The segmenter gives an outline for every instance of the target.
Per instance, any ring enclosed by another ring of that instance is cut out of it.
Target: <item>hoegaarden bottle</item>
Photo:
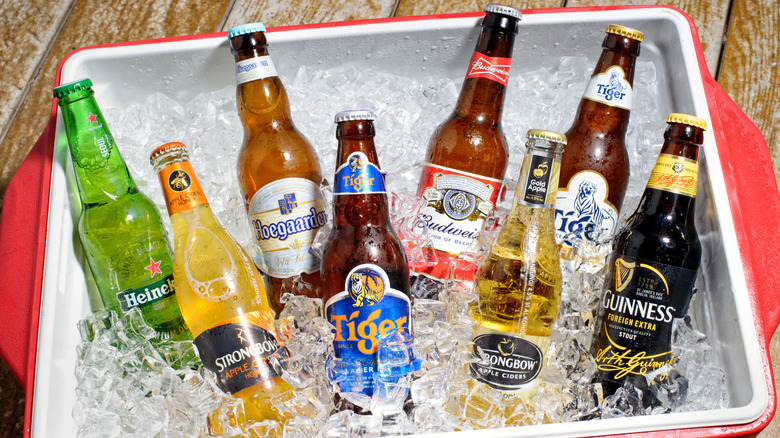
[[[191,334],[182,316],[176,299],[172,273],[173,269],[172,252],[158,212],[150,199],[138,191],[97,104],[90,79],[84,79],[55,87],[54,94],[60,106],[76,176],[82,210],[77,226],[88,266],[92,273],[104,308],[124,313],[135,307],[139,308],[145,320],[157,333],[157,339],[191,340]]]

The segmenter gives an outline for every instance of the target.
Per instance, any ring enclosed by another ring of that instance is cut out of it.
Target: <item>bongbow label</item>
[[[472,56],[466,78],[484,78],[489,79],[507,86],[509,78],[509,72],[511,65],[511,58],[499,57],[491,57],[475,51]]]
[[[369,396],[373,394],[374,384],[374,374],[378,372],[376,354],[380,339],[396,331],[404,331],[409,332],[411,307],[410,299],[407,295],[391,287],[387,274],[381,267],[371,264],[364,264],[354,267],[347,276],[344,290],[335,295],[325,303],[325,317],[334,326],[334,349],[336,357],[361,367],[363,372],[362,392]]]
[[[605,72],[594,75],[589,82],[583,95],[584,98],[602,103],[611,106],[622,108],[627,110],[631,110],[633,101],[633,90],[631,84],[625,79],[625,73],[621,67],[617,66],[612,66]]]
[[[353,152],[348,156],[347,161],[339,166],[336,172],[334,184],[334,195],[365,194],[377,194],[386,193],[384,182],[384,177],[381,171],[375,164],[371,163],[366,155],[361,152]]]
[[[471,373],[477,380],[487,384],[492,387],[501,390],[517,390],[534,381],[541,371],[543,363],[543,352],[536,344],[520,337],[498,332],[479,335],[473,339],[475,352],[479,349],[487,356],[489,365],[471,364]]]

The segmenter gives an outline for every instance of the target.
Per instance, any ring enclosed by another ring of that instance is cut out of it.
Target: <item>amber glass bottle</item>
[[[427,225],[438,261],[434,267],[422,263],[412,263],[413,272],[439,279],[447,278],[450,265],[474,240],[488,214],[492,211],[499,196],[508,161],[508,148],[500,122],[509,75],[513,46],[522,12],[505,6],[490,4],[485,7],[485,16],[481,24],[481,30],[454,113],[436,129],[429,143],[421,179],[418,188],[418,196],[428,201],[421,211],[419,226]]]
[[[604,313],[595,354],[600,377],[605,387],[605,393],[611,394],[626,380],[656,371],[667,372],[677,359],[672,355],[671,336],[673,320],[686,315],[701,258],[701,246],[694,223],[694,215],[698,170],[697,158],[706,125],[705,121],[696,117],[673,113],[668,117],[663,146],[636,211],[628,220],[627,227],[617,239],[614,261],[602,304]]]
[[[405,331],[409,334],[411,328],[410,315],[411,310],[409,272],[406,256],[400,240],[391,225],[387,196],[374,145],[373,113],[369,111],[346,111],[336,114],[338,146],[336,174],[334,180],[334,227],[324,247],[321,270],[325,313],[327,319],[335,328],[334,344],[336,356],[349,362],[362,364],[364,372],[361,392],[369,397],[373,394],[375,375],[378,371],[376,356],[379,338],[395,331]]]
[[[268,54],[265,27],[259,23],[234,27],[229,30],[228,36],[236,64],[238,110],[244,129],[244,140],[239,153],[237,167],[239,184],[256,242],[263,254],[255,262],[271,279],[272,289],[269,294],[272,308],[278,313],[282,307],[280,299],[286,292],[320,298],[319,258],[308,250],[319,228],[327,222],[326,206],[319,189],[322,179],[318,157],[313,147],[294,125],[290,115],[290,107],[284,87]]]
[[[564,271],[568,270],[566,261],[572,259],[571,245],[562,241],[570,233],[583,240],[603,240],[614,235],[626,190],[630,171],[625,139],[633,98],[633,82],[636,60],[640,52],[640,44],[643,40],[642,32],[616,25],[609,25],[602,46],[603,50],[581,100],[573,124],[565,134],[569,140],[561,162],[560,187],[556,204],[556,237],[559,243],[563,242],[562,258]]]

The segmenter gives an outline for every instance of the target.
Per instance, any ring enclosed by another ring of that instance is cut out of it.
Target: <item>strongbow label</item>
[[[493,209],[498,198],[502,181],[431,164],[426,164],[423,169],[420,196],[428,202],[420,211],[415,226],[421,228],[426,226],[439,262],[434,267],[410,261],[410,268],[416,272],[442,279],[446,278],[450,262],[456,259],[459,254],[468,248],[481,230],[485,219]]]
[[[270,56],[262,56],[237,62],[235,67],[237,84],[239,85],[247,82],[270,77],[278,76],[276,69]]]
[[[511,65],[511,58],[491,57],[475,51],[470,62],[468,71],[466,75],[466,79],[471,78],[486,78],[500,83],[507,87],[509,78],[509,72]]]
[[[557,191],[559,171],[560,164],[551,157],[544,155],[535,153],[525,157],[522,170],[520,175],[527,175],[527,180],[519,182],[516,190],[515,197],[516,201],[530,207],[541,207],[550,208],[555,205],[555,196]]]
[[[688,196],[692,198],[696,198],[697,190],[698,164],[697,161],[674,155],[668,154],[661,154],[658,158],[647,184],[647,188],[657,189]]]
[[[363,393],[369,396],[373,394],[374,384],[374,374],[378,372],[376,354],[380,339],[396,331],[409,331],[411,305],[409,297],[400,291],[392,288],[387,275],[381,267],[371,264],[362,264],[352,269],[346,278],[344,291],[340,292],[327,301],[325,308],[326,318],[334,327],[334,348],[336,356],[348,362],[362,366],[363,376]]]
[[[685,316],[691,297],[697,271],[623,256],[616,258],[612,276],[602,302],[604,313],[596,359],[601,374],[608,379],[619,383],[629,375],[643,375],[665,366],[674,364],[670,341],[673,319]]]
[[[204,366],[217,374],[219,387],[227,393],[233,394],[256,384],[279,376],[269,362],[269,357],[280,349],[273,330],[273,315],[269,312],[252,312],[238,316],[202,332],[195,338],[194,342]],[[283,349],[280,353],[286,353]]]
[[[475,352],[479,349],[487,356],[489,365],[471,364],[471,374],[478,380],[494,388],[507,391],[523,389],[527,385],[535,380],[542,368],[543,362],[543,352],[536,344],[520,337],[502,333],[489,333],[476,336],[473,340]]]
[[[346,162],[337,168],[334,184],[334,195],[365,194],[378,194],[385,193],[384,177],[380,169],[374,164],[370,162],[365,154],[361,152],[355,152],[350,154]]]
[[[158,174],[169,215],[193,208],[198,205],[209,203],[200,185],[189,162],[184,161],[171,164],[160,171]]]
[[[631,111],[633,99],[633,90],[631,85],[625,78],[625,73],[621,67],[617,66],[612,66],[605,72],[594,75],[590,80],[583,95],[584,98],[602,103],[611,106],[622,108]]]
[[[265,185],[252,197],[249,208],[249,217],[251,226],[254,232],[255,241],[262,251],[263,263],[258,263],[269,276],[282,278],[319,271],[320,259],[309,251],[318,230],[327,223],[326,205],[318,186],[312,181],[302,178],[285,178]]]

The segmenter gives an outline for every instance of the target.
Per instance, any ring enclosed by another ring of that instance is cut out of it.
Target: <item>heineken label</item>
[[[117,293],[117,299],[123,312],[127,312],[132,308],[137,307],[141,309],[154,305],[169,297],[173,297],[175,293],[173,279],[173,275],[169,275],[149,284],[138,288],[128,289]]]

